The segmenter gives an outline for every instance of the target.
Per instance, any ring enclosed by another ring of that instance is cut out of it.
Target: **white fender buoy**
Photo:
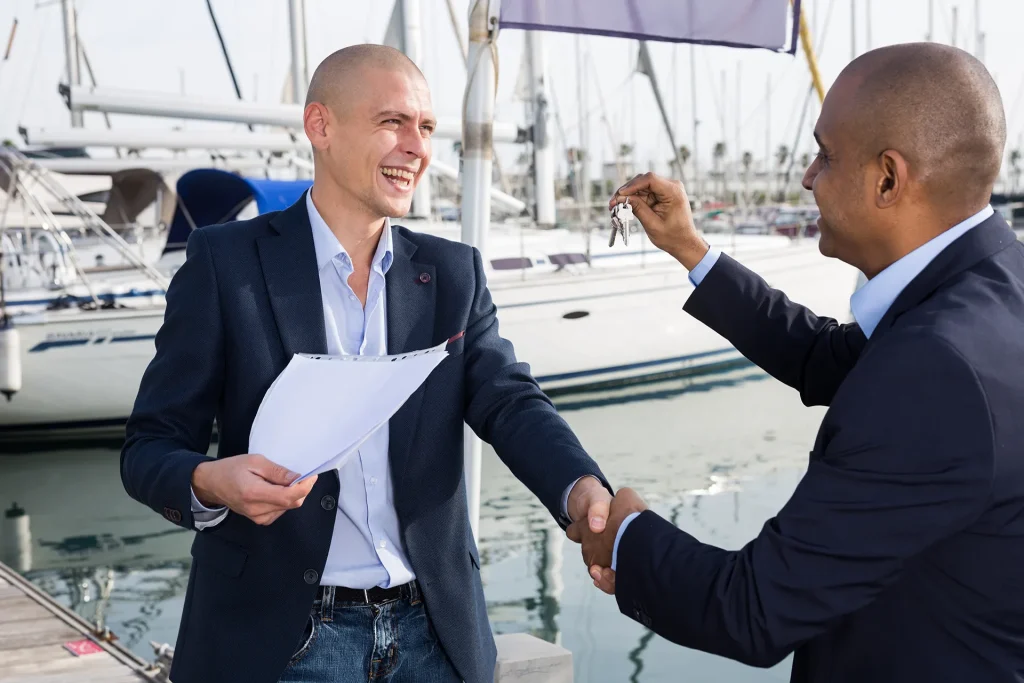
[[[0,392],[10,401],[13,395],[21,389],[22,383],[20,338],[18,330],[8,323],[0,323]]]
[[[18,572],[23,573],[32,569],[32,548],[29,516],[24,509],[19,507],[16,502],[4,513],[0,530],[0,560]]]

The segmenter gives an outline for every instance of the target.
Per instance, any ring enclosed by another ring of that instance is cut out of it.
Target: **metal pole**
[[[81,85],[79,63],[79,56],[77,30],[75,15],[74,0],[62,0],[62,10],[65,43],[66,65],[69,86]],[[71,110],[71,126],[80,129],[83,125],[83,112]]]
[[[305,0],[289,0],[289,14],[291,57],[291,81],[293,102],[301,106],[304,104],[309,82],[306,41],[306,25]]]
[[[865,13],[866,25],[865,29],[866,41],[866,50],[872,50],[872,19],[871,0],[865,0]]]
[[[549,132],[550,115],[548,106],[549,94],[547,90],[546,59],[542,32],[527,31],[525,36],[526,46],[530,69],[531,98],[533,105],[533,145],[536,212],[535,220],[539,226],[547,228],[554,227],[556,219],[555,200],[555,169],[554,150]]]
[[[463,156],[461,237],[463,242],[475,247],[486,257],[486,237],[490,216],[490,191],[492,168],[492,130],[497,78],[495,56],[500,0],[474,0],[470,6],[469,17],[469,42],[468,59],[469,67],[466,90],[462,145]],[[479,539],[480,486],[482,443],[467,425],[465,429],[464,450],[464,462],[469,514],[474,537]]]
[[[951,45],[956,48],[957,45],[958,14],[958,7],[953,5],[952,12],[952,24]]]
[[[928,5],[928,32],[926,37],[926,41],[930,42],[933,40],[934,18],[934,0],[929,0]]]
[[[855,59],[857,55],[856,28],[856,0],[850,0],[851,20],[851,61]]]
[[[773,169],[771,149],[771,80],[769,74],[766,80],[766,113],[765,156],[765,194],[766,202],[770,201],[771,193],[771,177]]]
[[[696,195],[695,199],[699,199],[703,193],[699,170],[699,152],[698,135],[699,121],[697,111],[696,72],[695,46],[691,43],[689,47],[690,49],[690,66],[691,100],[693,131],[693,149],[692,154]]]
[[[589,155],[586,150],[589,138],[587,127],[587,110],[584,70],[582,63],[581,37],[578,33],[575,37],[577,81],[578,120],[579,132],[579,156],[578,163],[580,194],[578,201],[581,206],[581,213],[584,218],[585,228],[589,221],[590,210],[589,203]],[[618,150],[613,150],[616,155]]]
[[[402,3],[403,35],[404,52],[422,71],[423,65],[421,19],[421,6],[419,0],[397,0]],[[414,191],[413,202],[411,216],[422,218],[430,218],[432,213],[431,183],[429,177],[420,181]]]

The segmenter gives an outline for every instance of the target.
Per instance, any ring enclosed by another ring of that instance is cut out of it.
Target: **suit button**
[[[316,584],[319,578],[318,572],[312,569],[308,569],[303,573],[303,578],[306,583],[310,585]]]
[[[336,500],[333,496],[329,495],[325,495],[320,501],[321,507],[325,510],[330,511],[335,509],[336,505]]]
[[[164,516],[170,521],[175,523],[179,523],[182,519],[180,511],[167,507],[163,509]]]

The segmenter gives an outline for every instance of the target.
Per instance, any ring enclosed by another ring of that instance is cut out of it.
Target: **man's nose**
[[[410,131],[407,135],[403,136],[403,151],[408,154],[417,158],[424,159],[428,157],[430,152],[430,140],[424,133],[418,129]]]
[[[802,184],[803,188],[809,191],[813,190],[813,181],[817,174],[817,163],[815,160],[806,170],[802,180]]]

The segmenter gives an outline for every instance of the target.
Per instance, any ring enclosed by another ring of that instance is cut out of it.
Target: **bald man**
[[[128,426],[120,470],[128,493],[181,527],[198,530],[171,675],[174,682],[492,683],[496,653],[485,604],[463,477],[463,424],[468,423],[564,527],[585,517],[594,530],[602,528],[612,494],[605,479],[500,333],[478,250],[391,224],[405,213],[430,161],[434,119],[424,76],[404,55],[384,46],[347,47],[328,57],[313,74],[303,124],[313,149],[315,169],[312,189],[285,211],[193,231],[188,241],[187,258],[168,289],[166,314]],[[292,485],[298,475],[247,451],[250,429],[263,395],[295,353],[367,355],[400,354],[447,342],[448,356],[389,422],[368,439],[346,466]],[[218,458],[207,457],[214,417],[219,427]]]
[[[843,71],[826,97],[814,134],[821,149],[803,179],[820,207],[820,251],[861,269],[869,281],[853,295],[851,325],[816,316],[699,238],[682,185],[648,174],[619,189],[612,203],[626,197],[652,240],[688,269],[695,288],[683,308],[719,333],[770,374],[799,391],[804,404],[829,406],[811,453],[807,471],[791,498],[753,541],[733,552],[705,544],[651,512],[633,490],[619,491],[603,534],[571,526],[598,587],[614,593],[621,611],[674,642],[760,667],[772,667],[794,652],[791,680],[798,683],[1015,682],[1024,680],[1024,291],[1024,248],[988,203],[1002,158],[1007,128],[997,87],[981,63],[961,50],[934,44],[908,44],[879,49],[859,57]]]

